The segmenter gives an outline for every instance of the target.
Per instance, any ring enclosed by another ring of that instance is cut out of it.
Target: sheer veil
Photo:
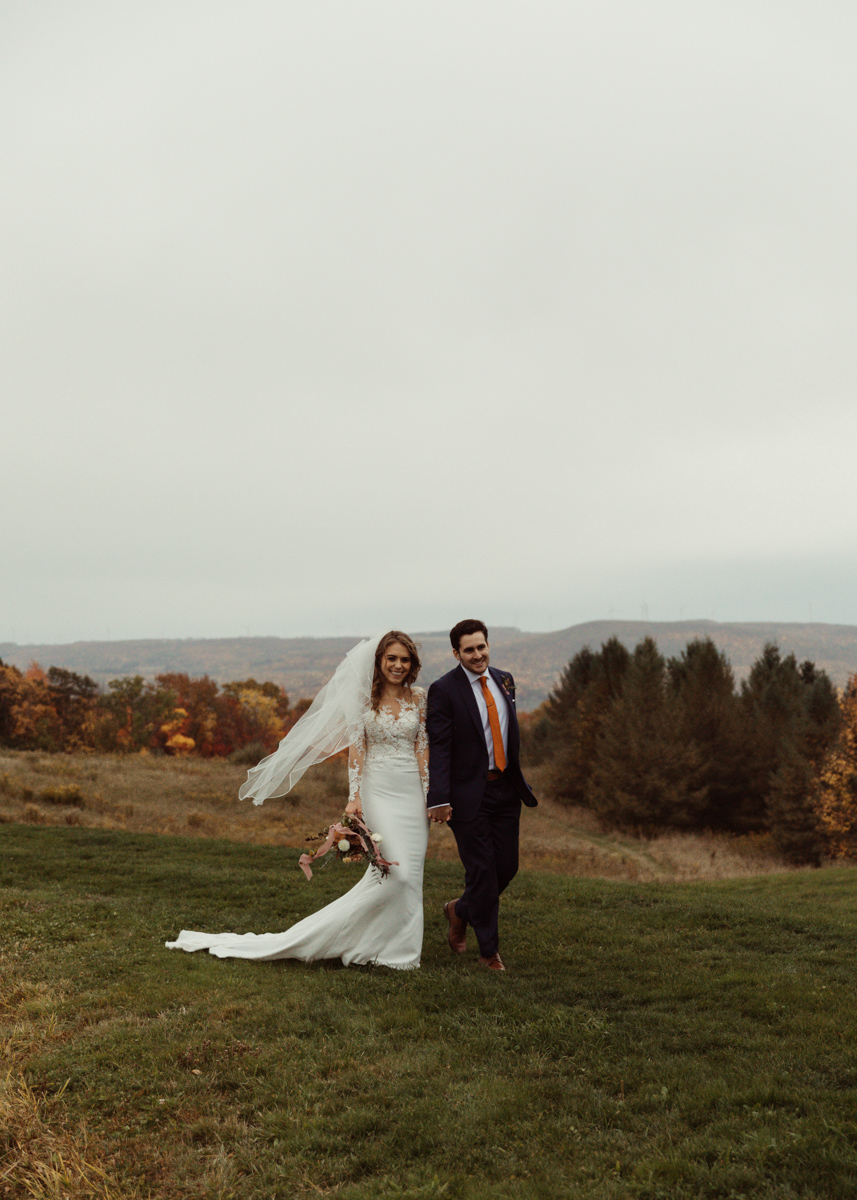
[[[261,805],[267,798],[286,795],[309,767],[337,753],[351,745],[362,731],[362,717],[370,701],[376,649],[383,633],[361,642],[347,653],[332,677],[315,698],[309,708],[280,743],[278,749],[251,769],[239,792],[240,799],[252,798],[254,804]]]

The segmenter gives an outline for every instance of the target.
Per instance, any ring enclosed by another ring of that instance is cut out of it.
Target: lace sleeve
[[[361,731],[360,735],[349,747],[348,773],[349,777],[349,791],[348,806],[355,804],[362,810],[362,805],[360,789],[366,751],[365,731]]]
[[[429,782],[429,746],[426,729],[426,717],[427,699],[425,690],[421,688],[414,690],[417,701],[419,724],[414,746],[424,793],[427,797]]]

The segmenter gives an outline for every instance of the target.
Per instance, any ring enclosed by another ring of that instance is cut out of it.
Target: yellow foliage
[[[186,709],[177,706],[173,711],[173,715],[172,719],[163,723],[160,727],[160,732],[168,735],[172,735],[177,733],[187,718],[188,714]]]
[[[165,748],[176,754],[188,754],[194,750],[196,746],[195,739],[181,732],[187,721],[188,717],[188,711],[181,707],[175,707],[172,719],[163,723],[160,727],[160,732],[166,735]]]
[[[277,710],[278,702],[276,698],[254,689],[240,689],[237,696],[246,717],[250,719],[262,741],[279,741],[284,735],[284,723]]]
[[[819,822],[828,842],[828,853],[835,858],[857,858],[857,674],[850,678],[840,701],[843,723],[839,740],[822,762],[815,786],[815,806]]]
[[[213,710],[209,710],[200,716],[198,723],[198,731],[197,742],[200,747],[210,745],[213,741],[217,723],[217,715]]]
[[[174,733],[166,740],[166,747],[178,754],[190,753],[194,749],[196,744],[193,738],[185,736],[180,733]]]

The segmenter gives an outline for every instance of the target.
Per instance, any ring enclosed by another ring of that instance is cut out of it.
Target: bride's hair
[[[408,635],[400,631],[393,630],[382,636],[376,647],[374,672],[371,693],[371,706],[374,711],[378,710],[385,680],[381,671],[381,663],[388,648],[392,645],[398,643],[405,647],[411,657],[411,664],[409,672],[404,682],[405,687],[410,688],[417,678],[421,669],[421,662],[418,651],[418,647]]]

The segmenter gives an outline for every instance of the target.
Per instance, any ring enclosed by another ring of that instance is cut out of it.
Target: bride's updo
[[[400,631],[393,630],[381,637],[376,648],[373,680],[371,692],[371,706],[374,711],[378,711],[384,684],[384,678],[381,671],[381,663],[388,648],[392,645],[398,643],[405,647],[411,657],[411,666],[408,674],[404,681],[404,686],[410,688],[416,680],[421,669],[421,663],[417,646],[411,637]]]

